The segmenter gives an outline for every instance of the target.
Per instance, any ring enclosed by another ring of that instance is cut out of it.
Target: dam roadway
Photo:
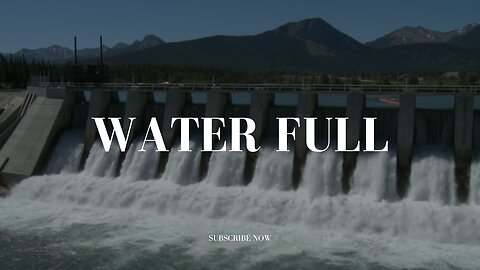
[[[390,85],[324,85],[302,84],[195,84],[191,83],[127,84],[106,83],[102,84],[44,83],[20,92],[10,92],[0,93],[0,100],[3,110],[0,116],[0,178],[2,186],[10,186],[32,175],[40,174],[57,139],[63,131],[70,129],[85,129],[84,147],[79,171],[83,168],[87,156],[98,136],[92,117],[137,117],[136,125],[132,127],[132,139],[139,136],[151,117],[158,117],[166,146],[170,148],[178,139],[179,127],[170,128],[170,119],[174,117],[248,117],[255,120],[257,127],[253,135],[259,144],[267,138],[274,137],[278,131],[275,122],[275,117],[348,117],[347,147],[351,149],[364,137],[363,117],[378,117],[375,139],[382,141],[389,141],[397,156],[397,192],[403,198],[408,190],[412,156],[415,148],[430,144],[447,146],[454,154],[458,201],[465,203],[468,199],[471,161],[475,149],[480,148],[480,107],[475,106],[476,95],[480,95],[480,86]],[[304,123],[297,130],[292,181],[293,187],[298,187],[307,154]],[[358,157],[358,153],[344,153],[343,162],[342,191],[346,193],[350,191],[351,179]],[[257,157],[257,153],[247,153],[244,175],[245,185],[251,181]],[[205,175],[208,169],[210,153],[204,152],[201,158],[200,175]],[[157,176],[162,174],[169,155],[164,153],[157,165]],[[317,126],[319,140],[326,139],[326,124]],[[448,100],[445,106],[434,106],[439,97]],[[121,164],[126,155],[119,154],[117,164]]]

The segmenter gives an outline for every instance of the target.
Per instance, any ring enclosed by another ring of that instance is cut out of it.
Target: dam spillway
[[[25,98],[24,112],[17,122],[0,150],[1,178],[4,185],[11,185],[27,177],[40,174],[44,171],[52,152],[66,130],[82,130],[82,149],[74,152],[80,153],[71,169],[75,171],[90,170],[101,176],[115,177],[128,174],[144,179],[160,178],[175,179],[180,178],[183,185],[204,180],[222,185],[238,184],[265,187],[275,186],[280,190],[302,189],[319,174],[333,174],[341,179],[340,183],[324,183],[323,192],[330,195],[342,193],[358,193],[361,180],[368,176],[360,174],[358,168],[375,159],[367,154],[349,153],[324,154],[336,162],[322,172],[316,171],[314,158],[305,147],[305,130],[299,127],[293,153],[283,153],[284,157],[276,159],[271,157],[278,155],[267,146],[278,131],[275,121],[275,117],[348,117],[347,148],[353,148],[356,143],[365,139],[361,117],[378,117],[375,137],[379,143],[389,140],[392,151],[388,155],[379,154],[378,158],[395,176],[383,176],[385,189],[375,195],[378,199],[395,198],[424,197],[413,195],[419,186],[418,173],[412,161],[414,153],[430,147],[443,149],[441,154],[449,159],[448,166],[454,166],[447,182],[453,192],[452,199],[443,202],[465,203],[472,199],[472,173],[471,164],[480,142],[475,139],[480,129],[480,121],[475,102],[477,89],[470,86],[451,86],[433,87],[365,86],[251,85],[127,85],[76,85],[51,83],[42,87],[29,87],[29,94],[11,99],[12,106]],[[201,140],[192,140],[193,153],[151,153],[146,158],[127,150],[124,154],[114,150],[106,156],[93,154],[104,150],[99,147],[96,128],[91,117],[108,117],[136,117],[137,121],[133,127],[127,148],[137,149],[138,139],[151,117],[158,117],[167,147],[175,147],[179,135],[178,125],[170,129],[170,120],[174,117],[248,117],[254,119],[257,125],[254,135],[257,142],[266,146],[258,153],[243,153],[238,155],[200,152]],[[221,179],[227,175],[216,166],[232,166],[225,159],[234,159],[237,163],[235,172],[231,172],[231,184]],[[278,171],[278,175],[267,180],[262,175],[268,171],[273,158],[277,164],[272,168]],[[318,123],[317,128],[318,140],[326,140],[326,124]],[[176,167],[179,161],[186,166],[183,170],[188,171],[188,175],[174,175],[181,170]],[[135,173],[131,163],[136,159],[144,160]],[[331,168],[340,164],[341,168],[334,173]]]
[[[222,269],[233,263],[243,264],[242,269],[256,269],[268,265],[280,269],[374,269],[378,268],[393,269],[477,269],[479,264],[480,240],[480,162],[473,137],[473,156],[470,163],[469,194],[467,203],[458,203],[454,146],[455,131],[454,94],[440,96],[358,93],[350,101],[360,100],[364,105],[362,116],[378,116],[374,135],[380,145],[388,138],[393,146],[389,152],[374,153],[362,152],[357,154],[349,183],[348,195],[343,193],[344,153],[329,150],[323,153],[306,152],[296,185],[293,180],[296,151],[277,152],[275,116],[307,115],[313,106],[316,117],[345,116],[348,92],[337,93],[321,92],[300,97],[299,93],[274,93],[269,99],[263,139],[259,142],[262,146],[251,165],[251,177],[246,184],[247,152],[214,152],[204,161],[201,134],[191,136],[190,147],[193,152],[180,152],[178,139],[172,139],[172,149],[167,156],[155,151],[155,144],[146,144],[147,152],[139,152],[149,117],[156,116],[162,129],[168,92],[164,91],[146,93],[146,98],[135,98],[146,105],[141,106],[145,121],[122,158],[116,146],[107,153],[96,134],[88,153],[84,154],[87,132],[86,128],[94,91],[85,89],[73,95],[75,101],[68,124],[57,131],[35,173],[10,188],[8,196],[0,199],[0,240],[6,254],[48,258],[51,253],[61,254],[53,262],[68,266],[73,262],[88,268],[95,263],[118,269],[136,269],[138,265],[157,264],[160,269],[166,264],[191,268],[193,264],[210,269]],[[409,124],[413,135],[406,191],[402,197],[397,190],[398,142],[400,111],[414,107],[402,121]],[[182,110],[175,106],[168,106],[187,116],[204,116],[208,103],[208,93],[183,91],[179,101],[171,104],[185,104]],[[250,116],[251,93],[232,93],[214,104],[225,102],[224,116]],[[208,235],[241,234],[270,235],[272,241],[259,243],[208,242]],[[129,93],[125,90],[110,95],[109,102],[102,106],[108,116],[126,117]],[[15,93],[16,101],[9,108],[29,108],[42,93],[29,88],[30,102],[20,102],[28,93]],[[319,140],[326,138],[326,124],[320,120],[317,125]],[[64,100],[63,93],[54,91],[43,97]],[[402,98],[413,99],[415,103],[405,107],[398,106]],[[303,106],[302,114],[296,110],[299,99],[311,101]],[[166,254],[173,257],[173,263],[159,260]],[[474,127],[478,106],[474,98]],[[40,140],[37,132],[24,133]],[[360,130],[358,135],[363,143],[364,132]],[[378,256],[378,249],[389,256]],[[87,156],[81,169],[82,157]],[[388,103],[378,101],[386,97]],[[8,104],[11,96],[3,101]]]

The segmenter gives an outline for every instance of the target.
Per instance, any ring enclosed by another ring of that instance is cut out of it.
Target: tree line
[[[146,64],[142,65],[117,65],[109,66],[104,69],[104,75],[109,82],[126,83],[130,82],[143,83],[160,83],[164,82],[177,83],[271,83],[300,84],[415,84],[479,84],[480,72],[476,71],[464,72],[408,74],[380,74],[376,75],[368,74],[318,74],[283,72],[279,71],[263,72],[252,72],[211,68],[200,68],[188,66],[158,65]],[[83,72],[89,68],[84,65],[76,66],[70,63],[62,64],[55,64],[49,61],[31,62],[26,61],[24,57],[5,56],[0,54],[0,88],[24,88],[29,84],[31,76],[46,76],[50,81],[61,82],[71,82],[76,80],[79,71]]]
[[[30,62],[26,61],[24,57],[15,57],[11,55],[7,56],[0,54],[0,88],[25,88],[29,84],[31,76],[33,75],[37,76],[42,75],[47,76],[53,79],[58,77],[63,76],[64,68],[47,61],[35,62],[37,61]]]

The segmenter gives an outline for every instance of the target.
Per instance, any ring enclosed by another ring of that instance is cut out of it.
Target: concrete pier
[[[178,117],[182,117],[184,114],[184,110],[187,103],[191,102],[191,97],[189,93],[183,92],[168,92],[166,98],[163,123],[162,128],[162,132],[165,144],[167,148],[171,148],[171,147],[177,138],[179,133],[180,127],[177,123],[172,129],[171,124],[172,118]]]
[[[24,105],[25,99],[27,97],[13,97],[10,101],[5,104],[4,110],[0,116],[0,130],[5,130],[10,124],[14,122],[14,121],[20,113],[23,103]]]
[[[123,130],[127,132],[130,122],[128,118],[134,117],[136,119],[132,124],[130,137],[128,142],[127,147],[129,147],[133,139],[140,134],[143,130],[143,126],[144,120],[145,110],[148,104],[153,102],[153,95],[148,92],[138,92],[130,91],[127,95],[127,99],[126,103],[125,112],[123,119]]]
[[[410,175],[414,141],[415,127],[416,96],[412,93],[404,93],[400,95],[400,103],[398,116],[397,141],[397,193],[402,198],[406,196],[409,188],[409,179]]]
[[[225,113],[226,106],[231,102],[229,93],[217,92],[209,92],[207,95],[207,102],[205,110],[205,117],[224,117]],[[208,167],[210,159],[212,152],[202,152],[201,154],[200,175],[200,179],[203,179],[206,175],[208,171]],[[220,124],[217,120],[213,124],[212,131],[216,131],[219,128]]]
[[[0,151],[0,162],[2,170],[0,175],[2,183],[7,186],[13,185],[17,182],[36,173],[47,159],[47,155],[59,132],[69,125],[73,103],[74,95],[64,92],[57,98],[53,98],[45,96],[38,96],[29,107],[13,132],[5,144]]]
[[[302,173],[308,151],[306,144],[306,125],[304,117],[312,117],[315,115],[316,109],[318,105],[317,95],[310,93],[299,93],[297,97],[297,101],[296,116],[300,118],[302,122],[300,126],[296,131],[295,146],[295,150],[293,170],[293,188],[296,189],[299,185],[302,177]]]
[[[132,91],[127,92],[127,97],[125,111],[123,119],[122,128],[125,134],[126,134],[130,125],[130,121],[129,118],[133,117],[137,119],[133,121],[125,152],[120,152],[117,164],[116,173],[117,177],[120,174],[121,166],[130,147],[134,139],[143,131],[142,127],[143,127],[145,111],[146,108],[149,103],[153,102],[153,97],[152,93],[148,92]]]
[[[261,145],[261,141],[263,137],[267,124],[268,114],[269,110],[272,105],[274,98],[274,94],[264,93],[252,93],[251,99],[251,103],[249,112],[249,116],[256,124],[256,128],[253,134],[257,145],[257,147]],[[257,153],[247,152],[246,157],[245,167],[244,174],[244,182],[247,186],[252,180],[256,162],[257,158]]]
[[[161,129],[166,148],[170,150],[178,136],[180,129],[179,122],[172,128],[171,123],[172,118],[177,117],[181,117],[184,115],[185,107],[188,103],[191,103],[191,94],[187,92],[171,91],[167,92],[163,118],[162,125]],[[166,165],[168,161],[168,153],[161,153],[159,160],[159,164],[157,167],[157,176],[160,177],[163,173],[165,169]]]
[[[454,143],[455,167],[455,173],[457,189],[457,198],[460,203],[464,203],[468,202],[470,174],[470,166],[472,158],[473,136],[473,120],[474,116],[473,107],[473,95],[470,93],[460,93],[455,96],[455,120]]]
[[[381,86],[364,87],[348,86],[313,86],[307,89],[288,85],[276,87],[273,91],[271,85],[226,85],[222,86],[170,84],[144,85],[127,89],[125,85],[106,84],[92,89],[90,103],[81,98],[86,87],[70,86],[46,88],[28,88],[29,94],[18,92],[0,93],[0,185],[9,185],[39,172],[61,131],[72,127],[85,129],[85,142],[81,160],[82,168],[97,137],[97,129],[91,117],[123,117],[123,129],[127,130],[130,117],[136,117],[127,148],[145,127],[145,117],[158,117],[166,147],[171,149],[178,138],[180,129],[179,122],[171,129],[171,120],[175,117],[249,117],[257,123],[254,135],[258,148],[265,137],[276,136],[277,125],[272,122],[276,117],[298,117],[302,119],[301,126],[297,127],[292,177],[292,187],[297,188],[300,184],[307,155],[305,122],[303,117],[348,117],[346,145],[347,149],[353,149],[359,141],[364,149],[364,116],[378,117],[380,121],[375,127],[375,137],[378,141],[388,139],[392,150],[396,149],[396,162],[397,192],[401,198],[408,196],[413,152],[416,147],[428,144],[454,151],[455,161],[456,193],[459,203],[468,202],[470,174],[474,143],[474,134],[480,134],[479,111],[474,108],[474,97],[480,94],[480,89],[455,87],[446,92],[447,86],[431,88],[427,94],[432,96],[442,95],[448,97],[431,106],[418,97],[422,88],[416,86],[406,93],[405,86],[390,88],[388,95],[382,96]],[[345,152],[343,156],[342,189],[344,193],[349,193],[357,160],[358,153]],[[247,153],[244,172],[244,183],[249,184],[255,172],[257,153]],[[297,93],[296,109],[293,103],[274,104],[274,94],[287,93]],[[200,174],[202,178],[207,174],[211,153],[205,151],[201,156]],[[162,153],[157,168],[157,177],[161,177],[168,159],[168,153]],[[317,127],[317,140],[325,139],[326,124],[323,120]],[[331,104],[317,98],[320,93],[324,95],[335,94]],[[127,99],[125,103],[116,99],[118,91],[126,91]],[[160,91],[162,98],[156,102],[152,99],[154,91]],[[332,123],[331,138],[335,141],[336,134],[335,123]],[[197,95],[192,103],[192,92],[206,94],[206,105],[203,95]],[[117,173],[125,156],[124,152],[119,157]],[[235,99],[235,92],[248,95]],[[398,95],[400,100],[399,105],[395,102]],[[368,108],[364,107],[368,97]],[[250,93],[251,101],[246,98]],[[214,129],[219,127],[215,122]]]
[[[21,117],[21,114],[24,108],[29,101],[27,100],[28,96],[20,96],[12,97],[5,105],[4,110],[0,116],[0,148],[4,145],[8,139],[18,123]]]
[[[348,93],[347,98],[346,117],[348,117],[347,126],[347,130],[346,143],[347,149],[354,149],[360,139],[360,135],[363,129],[362,127],[363,119],[363,113],[365,105],[365,96],[362,92],[354,90]],[[356,161],[358,154],[357,152],[345,152],[343,156],[342,192],[347,193],[350,191],[350,181],[353,175],[356,165]]]
[[[113,99],[114,92],[98,91],[92,91],[91,98],[89,106],[87,119],[85,131],[84,146],[81,159],[80,166],[80,170],[83,170],[85,162],[92,147],[96,139],[97,135],[97,129],[94,121],[91,121],[92,117],[108,117],[109,107]]]

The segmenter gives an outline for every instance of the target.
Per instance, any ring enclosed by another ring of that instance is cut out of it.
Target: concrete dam
[[[480,146],[480,106],[476,96],[480,88],[472,86],[357,86],[331,85],[229,85],[177,84],[126,84],[78,85],[65,83],[50,83],[18,92],[4,92],[0,94],[0,106],[4,108],[0,116],[0,168],[1,184],[9,187],[30,176],[43,174],[64,134],[72,130],[82,133],[77,162],[72,170],[78,172],[91,165],[89,159],[96,150],[98,135],[92,117],[136,117],[137,121],[133,124],[128,148],[136,142],[134,138],[141,137],[152,117],[158,118],[167,148],[175,148],[179,135],[179,126],[170,127],[170,120],[174,117],[249,117],[256,122],[255,138],[258,143],[268,145],[278,132],[275,117],[348,117],[347,134],[347,148],[354,148],[358,141],[364,141],[363,117],[376,117],[375,139],[380,143],[390,141],[390,152],[394,154],[393,181],[385,184],[401,198],[408,197],[425,184],[413,167],[415,153],[427,148],[441,149],[442,155],[452,156],[451,164],[454,168],[452,178],[454,183],[444,188],[452,191],[455,203],[465,203],[475,199],[477,193],[471,166]],[[278,185],[280,190],[296,190],[310,178],[315,180],[315,159],[309,157],[309,152],[305,145],[305,125],[301,125],[297,132],[294,150],[281,167],[287,166],[289,170],[283,170],[285,181]],[[340,180],[336,188],[341,193],[356,192],[359,170],[371,170],[367,163],[379,153],[338,153],[331,166],[340,166],[338,176]],[[240,157],[242,161],[240,185],[250,185],[261,171],[263,164],[267,162],[266,151],[273,155],[271,149],[262,148],[259,153],[245,153]],[[179,157],[173,152],[159,154],[158,158],[146,161],[142,169],[152,171],[146,178],[160,178],[169,172],[169,164]],[[209,152],[199,152],[194,165],[186,168],[195,171],[195,181],[200,181],[213,172],[211,164],[222,159]],[[119,152],[109,153],[112,177],[122,175],[132,161],[129,150],[123,153]],[[326,123],[322,121],[316,126],[317,136],[320,141],[328,139]],[[336,138],[335,122],[332,122],[331,137]],[[429,187],[431,195],[439,187]],[[124,129],[128,128],[128,123],[124,121]],[[387,195],[379,195],[380,200]],[[196,131],[201,135],[201,128]]]

